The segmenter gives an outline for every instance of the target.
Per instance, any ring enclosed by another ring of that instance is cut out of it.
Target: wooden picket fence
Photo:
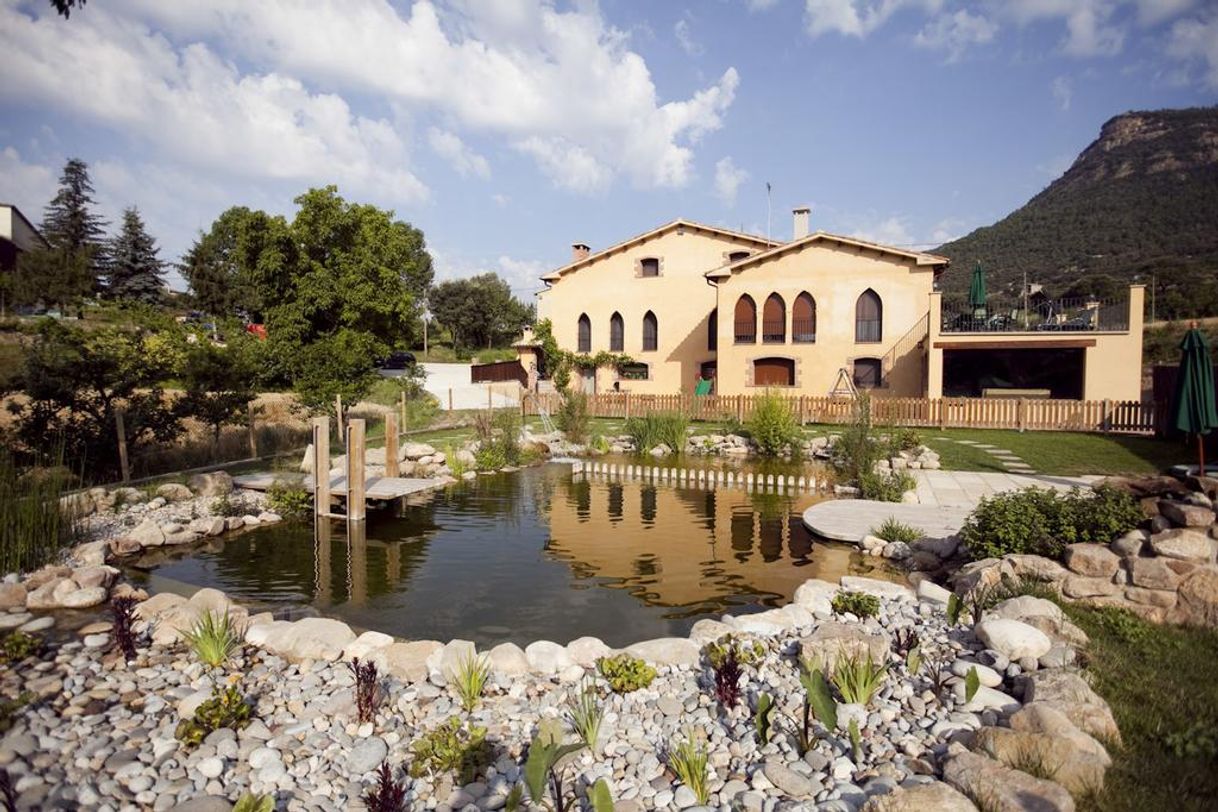
[[[1132,401],[1086,401],[1059,399],[997,398],[895,398],[873,397],[871,401],[872,421],[877,424],[947,428],[980,428],[1150,434],[1156,431],[1155,404]],[[697,396],[685,394],[655,395],[628,393],[599,393],[588,396],[590,416],[605,418],[625,418],[659,412],[680,411],[695,420],[748,420],[757,399],[756,395],[717,395]],[[790,396],[785,398],[801,423],[844,424],[853,418],[853,399],[819,396]],[[528,394],[521,404],[525,414],[554,413],[560,405],[560,395],[556,393]]]

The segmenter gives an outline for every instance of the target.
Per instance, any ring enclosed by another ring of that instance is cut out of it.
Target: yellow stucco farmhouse
[[[643,394],[688,393],[706,379],[720,395],[748,394],[768,388],[785,388],[797,394],[827,395],[846,380],[881,397],[1042,397],[1095,400],[1138,400],[1141,394],[1143,288],[1135,285],[1119,300],[1052,300],[1016,296],[1016,301],[965,304],[944,300],[935,283],[948,264],[947,257],[810,230],[808,208],[794,210],[794,238],[788,243],[679,219],[594,253],[586,244],[574,244],[571,262],[541,277],[547,288],[538,297],[538,318],[549,320],[555,339],[564,350],[591,356],[603,351],[628,356],[633,363],[582,369],[572,381],[587,392],[626,391]]]

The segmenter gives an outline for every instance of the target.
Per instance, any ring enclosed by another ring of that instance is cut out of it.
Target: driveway
[[[471,363],[436,363],[426,362],[421,365],[426,372],[424,389],[437,397],[443,410],[460,410],[513,407],[520,405],[519,386],[516,382],[491,384],[474,384],[470,382]]]

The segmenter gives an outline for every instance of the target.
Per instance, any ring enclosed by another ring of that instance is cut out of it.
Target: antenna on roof
[[[767,203],[767,229],[766,233],[768,242],[771,238],[771,214],[772,210],[771,203],[771,194],[772,188],[770,182],[766,181]]]

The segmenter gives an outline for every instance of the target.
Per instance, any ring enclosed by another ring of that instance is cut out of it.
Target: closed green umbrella
[[[1196,436],[1198,440],[1199,462],[1198,475],[1202,477],[1205,473],[1204,448],[1204,436],[1218,427],[1218,406],[1215,401],[1215,387],[1212,362],[1209,355],[1209,347],[1204,335],[1193,322],[1180,344],[1181,353],[1170,415],[1171,425],[1178,430]]]
[[[968,304],[974,311],[974,315],[984,317],[987,303],[987,296],[985,274],[981,264],[978,260],[972,273],[968,298]]]

